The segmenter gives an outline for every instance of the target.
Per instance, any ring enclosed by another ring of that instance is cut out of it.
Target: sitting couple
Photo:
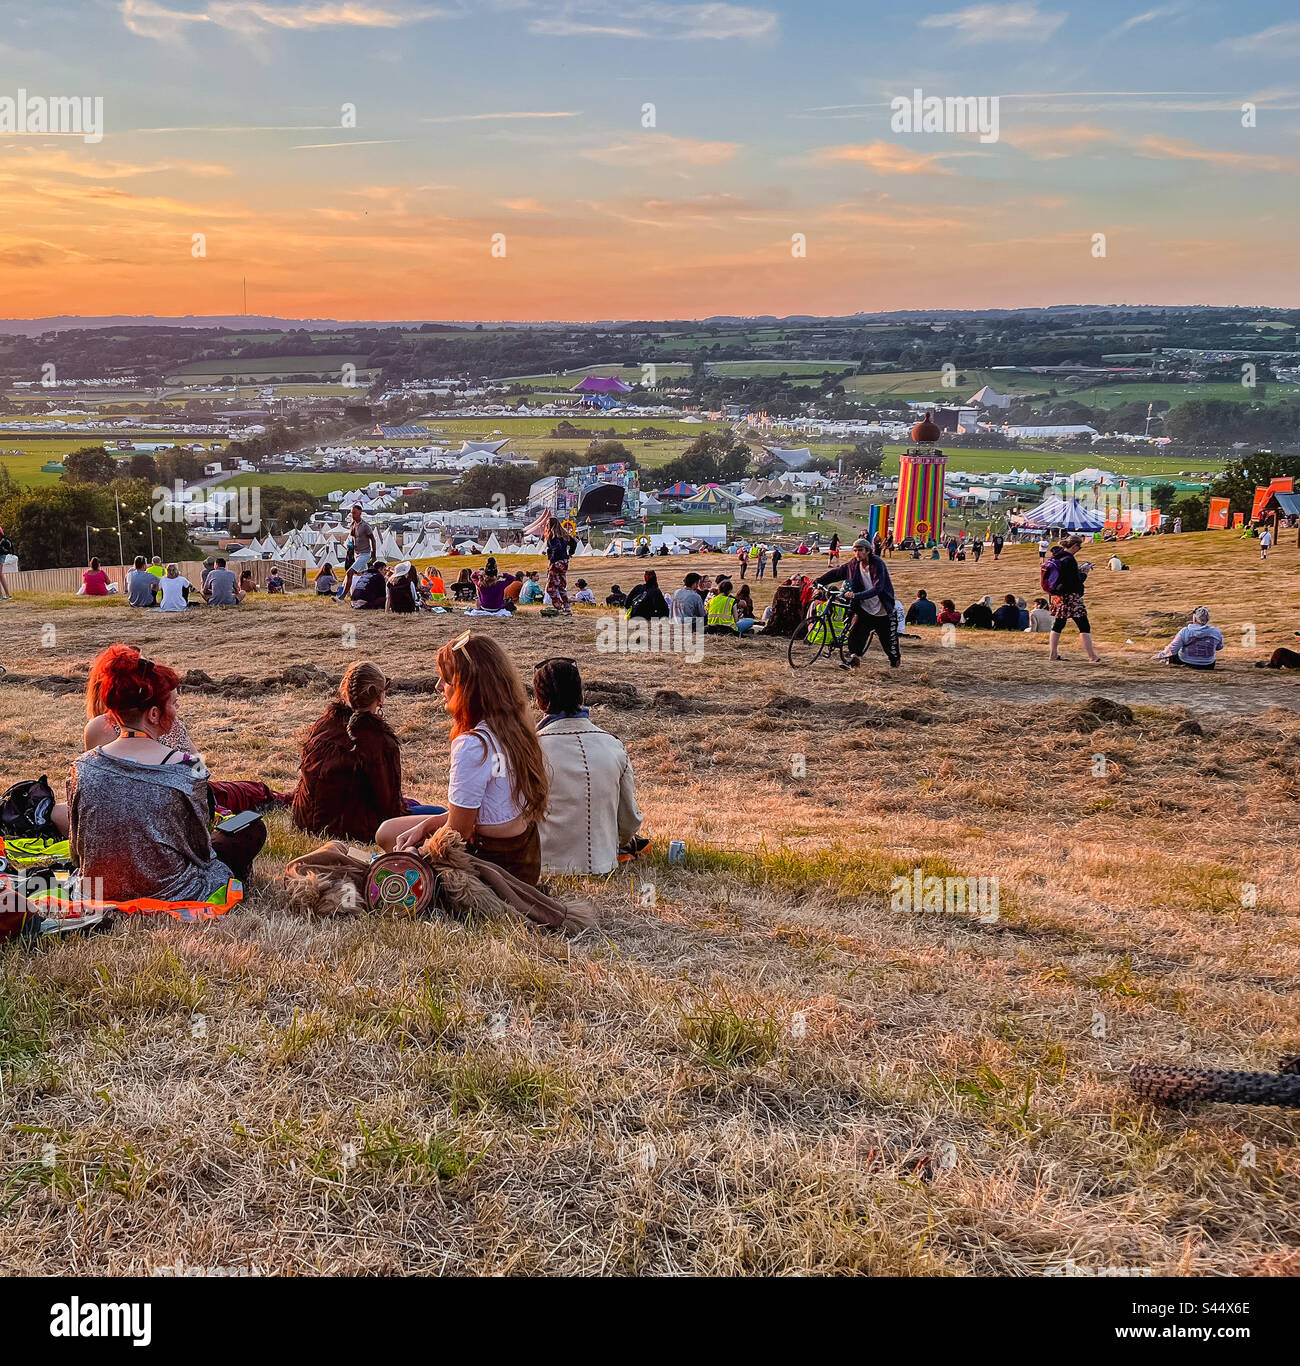
[[[576,664],[568,659],[545,660],[534,672],[534,694],[541,719],[533,725],[523,688],[504,650],[492,638],[468,633],[437,651],[438,688],[452,722],[448,783],[448,809],[402,810],[399,787],[388,782],[382,799],[366,814],[383,816],[372,836],[385,852],[417,850],[446,823],[463,836],[471,853],[536,886],[542,874],[605,874],[616,868],[621,851],[633,848],[640,824],[630,763],[621,743],[589,721]],[[312,818],[295,803],[295,821],[303,828],[364,838],[356,827],[343,830]],[[356,782],[354,792],[365,793],[368,780]],[[304,750],[304,783],[309,780]]]

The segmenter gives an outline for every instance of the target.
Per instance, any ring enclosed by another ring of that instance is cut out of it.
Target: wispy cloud
[[[1090,124],[1081,124],[1060,128],[1022,127],[1003,132],[1002,141],[1022,150],[1036,159],[1060,159],[1113,149],[1147,159],[1191,161],[1237,171],[1253,170],[1269,174],[1296,174],[1300,166],[1295,160],[1269,154],[1203,146],[1186,140],[1159,134],[1134,135]]]
[[[953,175],[951,169],[942,165],[941,154],[916,152],[897,144],[883,141],[876,141],[868,144],[835,146],[818,149],[811,154],[813,162],[820,165],[830,165],[848,163],[861,163],[882,174],[901,175]]]
[[[364,0],[341,0],[337,3],[278,4],[270,0],[212,0],[199,10],[177,10],[151,0],[122,0],[121,9],[124,26],[138,36],[166,42],[180,40],[197,25],[210,24],[246,37],[257,37],[271,31],[310,31],[343,27],[393,29],[432,18],[447,17],[453,12],[438,8],[368,3]]]
[[[613,165],[632,165],[644,167],[667,166],[714,166],[730,161],[738,152],[740,144],[721,141],[707,141],[648,132],[642,136],[621,140],[604,148],[590,149],[581,154],[586,158]]]
[[[1052,36],[1064,23],[1067,17],[1064,12],[1042,12],[1032,0],[1018,0],[1018,3],[991,3],[971,5],[964,9],[928,16],[921,21],[921,28],[952,28],[963,42],[1042,41]]]
[[[299,144],[294,146],[289,150],[310,150],[339,147],[354,147],[380,145],[387,145],[406,141],[410,139],[374,139],[372,140],[357,140],[310,144]]]
[[[1109,39],[1118,38],[1139,27],[1166,19],[1182,18],[1188,11],[1188,6],[1183,3],[1175,3],[1154,8],[1131,16],[1105,36]]]
[[[437,124],[498,120],[534,120],[575,118],[581,116],[581,111],[541,111],[539,112],[494,112],[425,117],[420,120],[424,123]]]
[[[682,4],[652,3],[602,4],[581,0],[573,4],[567,4],[557,13],[535,18],[530,25],[530,31],[540,36],[573,37],[589,36],[634,39],[708,40],[757,39],[773,36],[778,28],[778,16],[771,11],[725,3]]]
[[[1291,20],[1252,34],[1229,40],[1224,45],[1237,54],[1266,57],[1275,59],[1300,57],[1300,20]]]

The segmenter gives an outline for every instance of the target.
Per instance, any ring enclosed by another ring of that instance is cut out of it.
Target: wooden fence
[[[77,567],[33,571],[10,571],[5,574],[11,592],[36,592],[75,595],[82,586],[83,570]],[[283,562],[272,560],[235,561],[228,562],[228,567],[238,573],[250,570],[257,588],[264,591],[270,571],[278,569],[287,589],[303,588],[307,581],[302,562]],[[197,587],[201,581],[204,566],[201,561],[177,562],[178,572]],[[101,567],[107,575],[110,583],[118,584],[120,593],[126,593],[125,580],[131,566],[113,566],[101,562]]]

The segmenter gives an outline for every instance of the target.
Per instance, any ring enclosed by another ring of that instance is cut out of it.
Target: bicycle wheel
[[[806,620],[799,623],[791,637],[787,651],[789,663],[792,668],[802,668],[810,666],[828,652],[831,643],[827,638],[830,634],[825,628],[824,624],[813,620]],[[809,628],[815,625],[819,627],[815,640],[810,640],[808,636]]]

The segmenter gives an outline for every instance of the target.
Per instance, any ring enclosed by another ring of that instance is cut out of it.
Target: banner
[[[1267,501],[1274,492],[1293,492],[1293,480],[1289,478],[1275,478],[1264,488],[1259,487],[1255,489],[1251,518],[1252,522],[1258,520]]]
[[[1230,505],[1230,499],[1223,497],[1211,497],[1209,501],[1208,529],[1227,529],[1229,525]]]

